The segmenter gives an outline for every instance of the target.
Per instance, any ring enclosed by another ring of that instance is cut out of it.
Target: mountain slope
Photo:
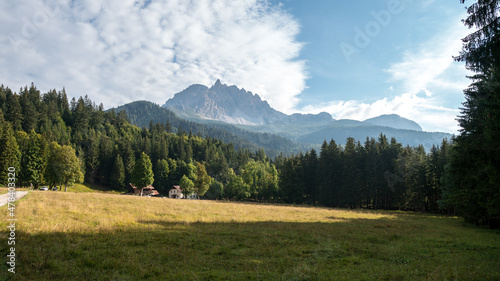
[[[256,125],[282,121],[286,115],[271,108],[267,102],[261,100],[259,96],[233,86],[222,85],[219,79],[215,83],[211,88],[201,85],[192,85],[176,95],[171,99],[166,102],[165,107],[174,107],[185,112],[190,110],[204,119],[217,120],[232,124]]]
[[[340,127],[330,126],[309,134],[303,135],[296,140],[303,143],[318,144],[318,140],[333,139],[340,144],[344,144],[347,138],[351,137],[362,142],[363,143],[367,137],[377,139],[382,134],[386,136],[389,139],[394,137],[399,142],[406,146],[407,145],[414,146],[423,145],[426,150],[429,151],[433,145],[440,145],[443,139],[451,139],[452,135],[447,133],[429,132],[410,130],[404,130],[387,127],[375,126]]]
[[[167,101],[163,106],[177,113],[181,117],[199,121],[206,120],[216,120],[231,124],[250,125],[265,125],[279,123],[307,123],[330,122],[333,120],[330,114],[326,113],[315,114],[299,114],[287,115],[274,109],[257,95],[235,86],[228,86],[217,80],[215,84],[210,88],[203,85],[195,84],[178,93],[172,98]]]
[[[384,126],[397,129],[403,129],[419,131],[423,131],[419,124],[415,122],[399,116],[400,115],[393,114],[389,115],[383,115],[365,120],[364,123],[368,124],[372,124],[380,126]]]
[[[190,131],[194,134],[199,134],[219,139],[227,143],[232,143],[238,147],[248,148],[255,150],[261,147],[266,149],[266,152],[271,156],[276,155],[280,152],[299,152],[303,147],[294,143],[290,140],[284,137],[269,133],[257,132],[250,131],[220,122],[212,122],[205,124],[189,121],[178,117],[175,113],[170,110],[148,101],[137,101],[115,108],[115,112],[125,111],[131,123],[141,127],[148,127],[150,122],[157,123],[165,123],[168,121],[173,128],[180,128],[185,131]]]

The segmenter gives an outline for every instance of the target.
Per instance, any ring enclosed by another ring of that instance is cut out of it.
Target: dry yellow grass
[[[33,191],[16,203],[16,275],[9,274],[5,263],[0,266],[0,280],[114,280],[364,280],[499,280],[500,274],[496,269],[500,258],[500,240],[497,232],[463,226],[460,218],[386,211],[348,210],[282,205],[205,201],[178,200],[97,193],[82,193]],[[6,222],[8,210],[6,206],[0,208],[0,217],[4,218],[0,223],[0,241],[7,241]],[[6,243],[0,243],[0,255],[7,256],[8,250]]]
[[[30,194],[29,204],[21,204],[16,211],[16,215],[23,229],[29,229],[31,233],[56,232],[66,232],[89,233],[137,228],[141,229],[154,227],[154,224],[148,224],[149,221],[156,221],[188,223],[198,222],[209,223],[220,223],[277,222],[328,223],[356,219],[396,219],[394,214],[369,211],[351,210],[338,210],[334,209],[279,205],[195,200],[181,200],[95,193],[81,194],[58,192],[43,192],[35,191]]]

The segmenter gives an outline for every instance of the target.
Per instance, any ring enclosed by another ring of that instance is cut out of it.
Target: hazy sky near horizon
[[[71,97],[87,96],[108,108],[137,100],[149,100],[161,105],[175,94],[192,84],[212,85],[218,78],[227,85],[235,85],[258,94],[276,109],[289,114],[296,112],[311,113],[328,112],[336,119],[362,120],[384,114],[397,114],[416,121],[427,131],[442,131],[456,133],[458,128],[456,117],[464,100],[463,91],[470,83],[464,65],[453,60],[462,47],[461,39],[471,32],[460,21],[466,17],[465,6],[458,0],[359,0],[355,1],[307,0],[195,0],[191,1],[171,0],[80,0],[8,0],[0,2],[0,82],[16,91],[32,82],[43,92],[64,87]]]

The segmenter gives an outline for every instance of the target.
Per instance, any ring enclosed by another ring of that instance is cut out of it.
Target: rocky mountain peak
[[[287,115],[274,109],[264,100],[258,95],[236,86],[223,84],[219,78],[210,88],[203,85],[195,84],[176,94],[166,102],[164,106],[171,109],[182,116],[195,119],[216,120],[232,124],[251,125],[262,125],[279,124],[310,125],[330,124],[335,121],[329,113],[324,112],[317,114],[297,114]],[[413,121],[401,117],[397,115],[384,115],[369,119],[362,122],[351,120],[338,120],[336,125],[351,126],[379,126],[410,130],[422,131],[421,127]]]
[[[262,100],[259,96],[245,90],[237,87],[233,85],[231,86],[224,84],[218,79],[211,88],[201,85],[193,85],[178,93],[172,98],[167,101],[164,106],[183,111],[188,111],[192,112],[202,119],[218,120],[234,124],[257,125],[267,124],[282,120],[286,115],[271,108],[267,102]]]

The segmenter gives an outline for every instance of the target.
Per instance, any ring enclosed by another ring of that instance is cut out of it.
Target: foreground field
[[[5,261],[0,267],[2,279],[19,280],[283,280],[500,280],[500,237],[498,232],[464,226],[460,218],[394,212],[337,210],[337,209],[162,199],[108,194],[84,193],[44,192],[33,191],[17,203],[16,216],[17,220],[16,241],[17,261],[15,274],[8,273]],[[6,229],[7,207],[0,207],[1,224],[0,251],[3,258],[8,254]]]

